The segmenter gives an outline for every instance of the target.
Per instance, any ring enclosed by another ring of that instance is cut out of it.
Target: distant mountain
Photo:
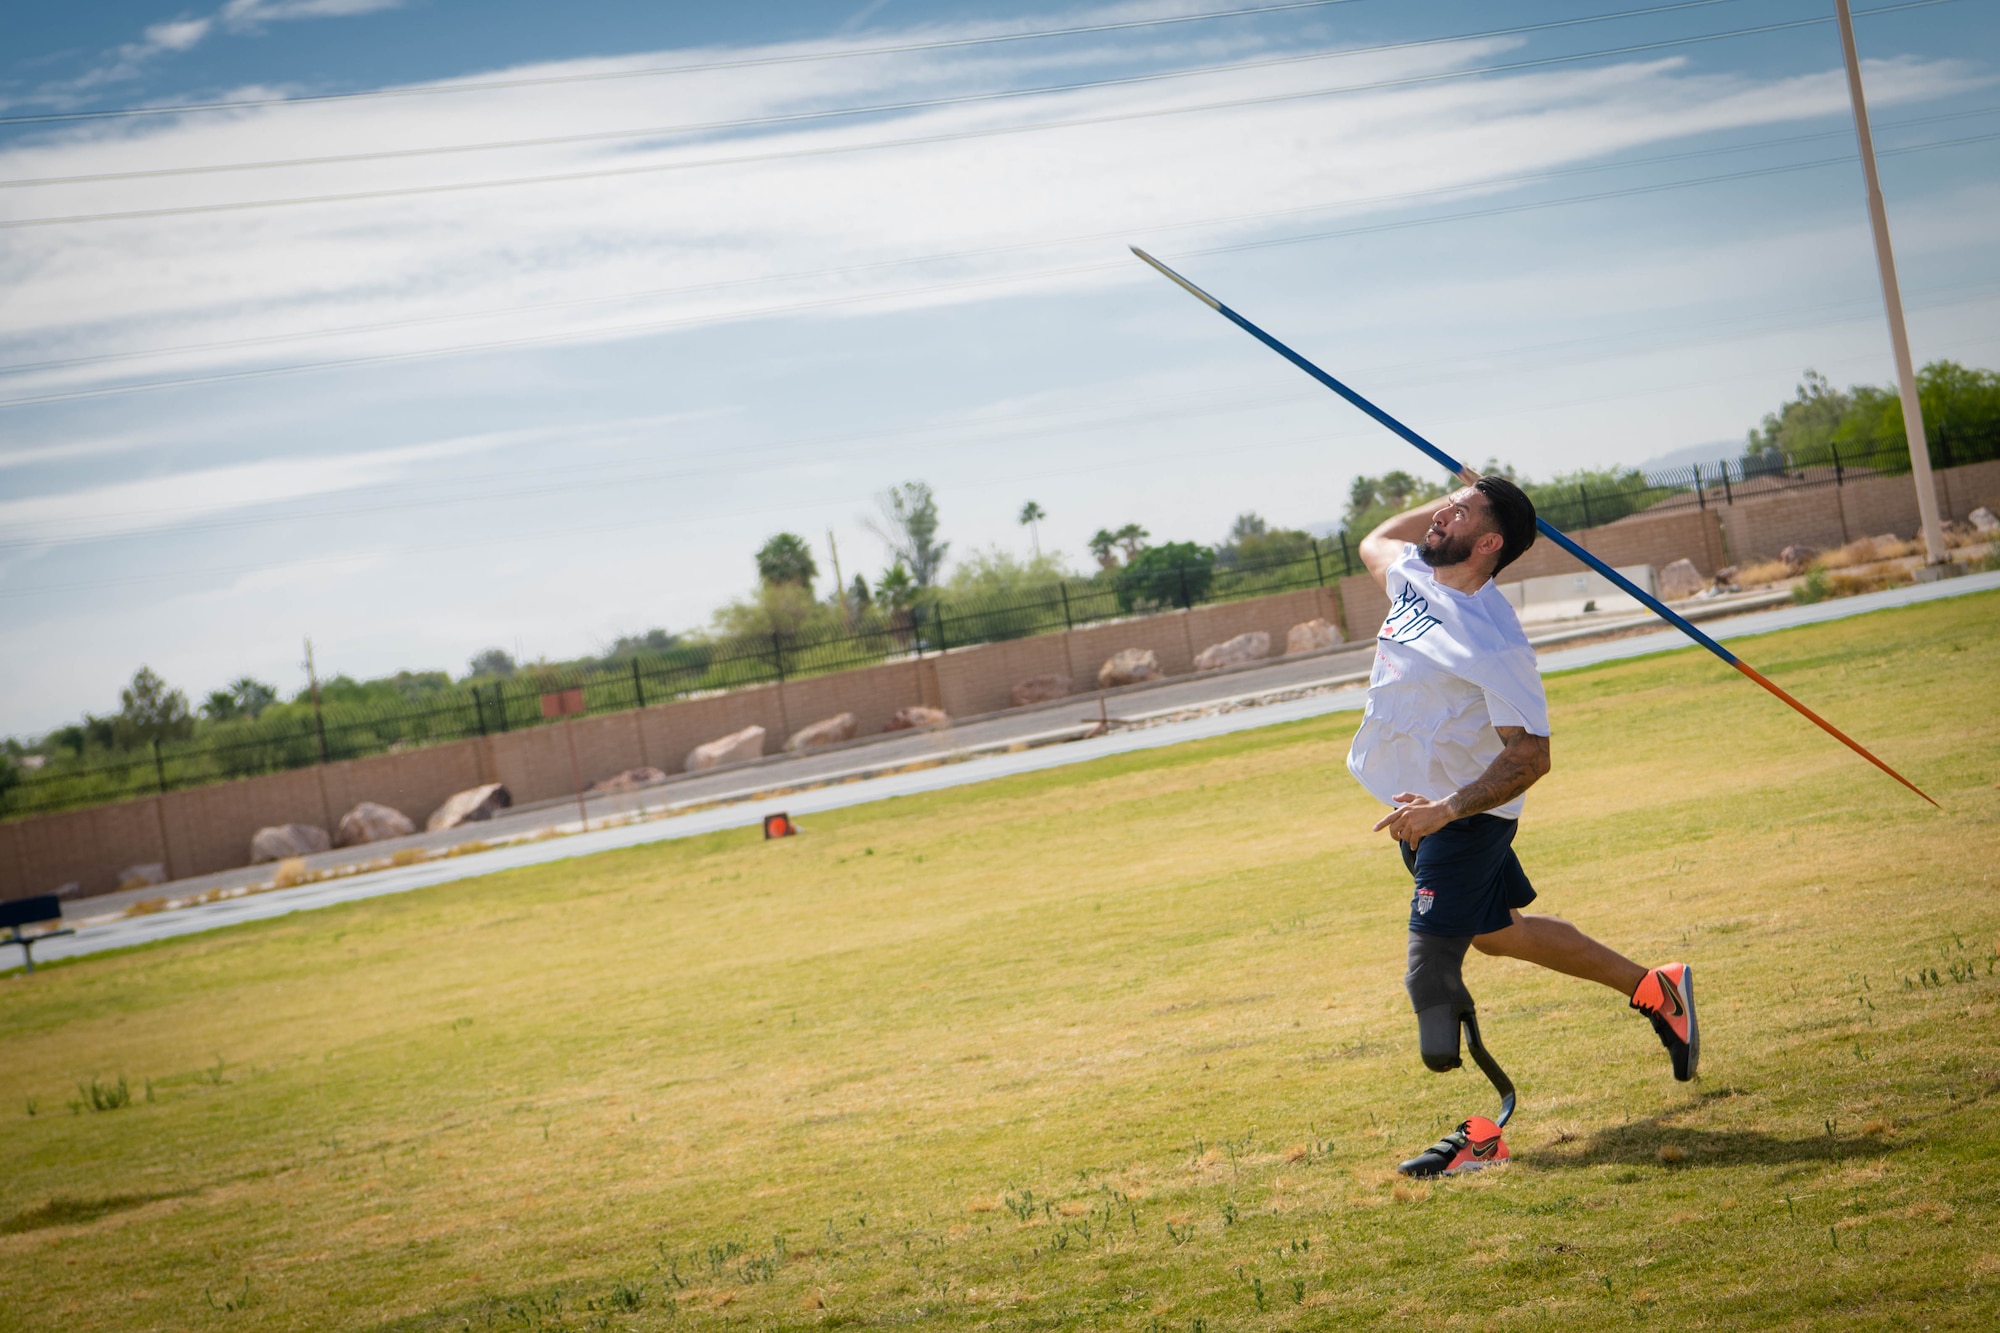
[[[1649,459],[1637,465],[1643,472],[1688,467],[1697,463],[1706,464],[1735,459],[1743,455],[1743,443],[1739,440],[1724,440],[1688,446]]]

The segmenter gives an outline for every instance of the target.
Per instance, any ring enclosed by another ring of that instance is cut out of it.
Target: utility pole
[[[321,764],[327,763],[329,758],[321,705],[321,698],[310,637],[306,636],[304,642],[305,660],[304,664],[308,674],[311,697],[313,706],[319,758]]]
[[[842,612],[844,626],[851,628],[852,619],[847,588],[843,580],[833,528],[828,526],[827,533],[836,588],[836,596]]]
[[[1882,193],[1880,187],[1848,0],[1834,0],[1866,185],[1867,203],[1898,378],[1899,391],[1926,551],[1926,564],[1934,567],[1946,565],[1948,557],[1939,517],[1920,402],[1917,391]]]

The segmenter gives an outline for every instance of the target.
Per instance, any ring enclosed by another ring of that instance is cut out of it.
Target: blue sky
[[[1404,448],[1126,256],[1140,242],[1463,456],[1504,458],[1533,473],[1633,462],[1736,440],[1812,366],[1841,383],[1891,378],[1835,34],[1819,0],[1734,0],[1678,5],[1355,0],[1181,23],[1229,4],[544,5],[373,0],[230,0],[210,6],[12,7],[1,82],[0,377],[0,733],[30,733],[115,704],[117,688],[144,662],[195,697],[245,672],[297,689],[301,637],[312,634],[323,671],[462,670],[486,646],[564,658],[652,626],[687,629],[751,584],[756,545],[787,528],[872,577],[885,557],[863,522],[874,492],[912,477],[932,483],[956,551],[1028,545],[1013,516],[1030,497],[1050,512],[1041,540],[1078,558],[1090,531],[1137,520],[1162,539],[1218,540],[1241,509],[1300,526],[1336,518],[1355,474],[1414,464]],[[2000,102],[1994,6],[1959,0],[1857,18],[1916,357],[1998,363]],[[222,101],[257,105],[131,116],[88,114]]]

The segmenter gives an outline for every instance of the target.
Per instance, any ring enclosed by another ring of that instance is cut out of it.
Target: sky
[[[144,664],[195,699],[246,673],[297,691],[308,634],[322,675],[465,669],[482,648],[562,660],[657,626],[684,632],[754,584],[754,550],[778,530],[809,538],[823,573],[879,575],[887,555],[865,521],[886,486],[930,483],[955,553],[1029,550],[1023,502],[1045,509],[1039,541],[1084,567],[1091,532],[1138,521],[1160,540],[1218,541],[1246,509],[1289,527],[1337,520],[1353,478],[1423,460],[1130,257],[1137,242],[1463,458],[1499,458],[1532,475],[1726,453],[1814,367],[1841,384],[1893,379],[1832,6],[1819,0],[1163,1],[975,6],[920,0],[746,6],[431,0],[232,0],[181,7],[134,1],[11,9],[0,67],[0,734],[26,736],[117,705],[118,689]],[[1855,17],[1915,357],[2000,365],[2000,76],[1995,7],[1980,0],[1870,4]]]

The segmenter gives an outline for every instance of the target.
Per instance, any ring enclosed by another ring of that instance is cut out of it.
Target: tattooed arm
[[[1504,747],[1478,779],[1460,788],[1445,800],[1436,802],[1411,793],[1397,794],[1398,808],[1375,825],[1375,831],[1388,830],[1392,836],[1412,846],[1452,821],[1502,806],[1517,798],[1550,770],[1550,738],[1532,734],[1521,727],[1497,727]]]

